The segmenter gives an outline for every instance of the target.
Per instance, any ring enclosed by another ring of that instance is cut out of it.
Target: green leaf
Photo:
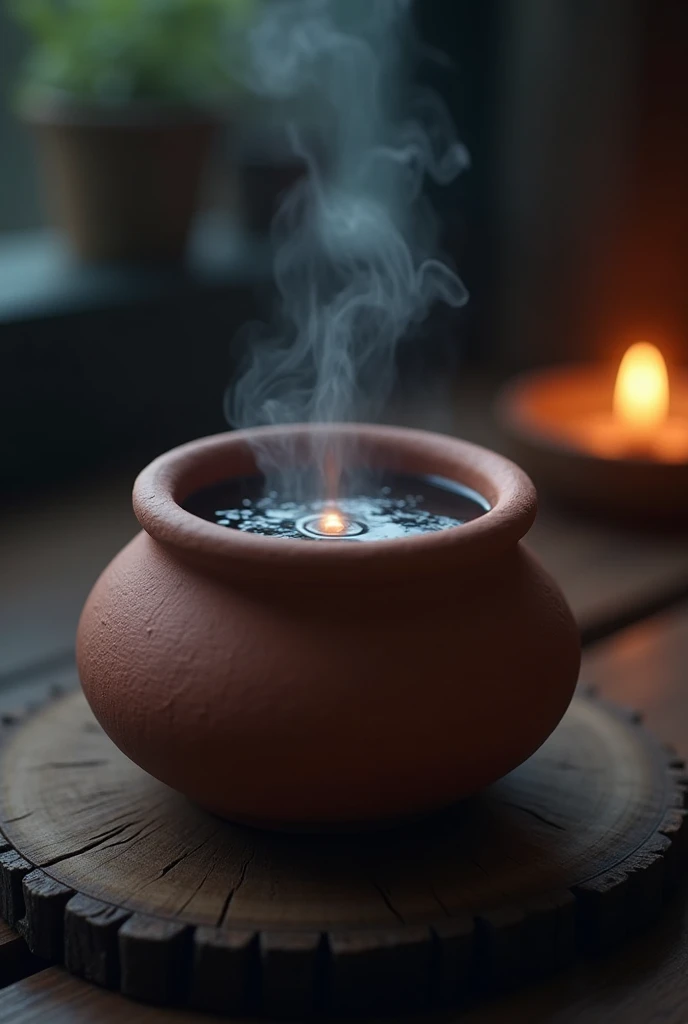
[[[222,98],[237,89],[237,55],[242,52],[241,38],[262,0],[7,0],[8,9],[34,42],[24,70],[23,85],[27,91],[58,90],[91,102],[126,102],[139,99],[193,103]]]

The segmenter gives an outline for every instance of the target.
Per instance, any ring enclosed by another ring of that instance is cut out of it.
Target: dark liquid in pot
[[[233,479],[196,492],[183,503],[187,511],[219,526],[267,536],[305,540],[374,541],[439,531],[458,526],[477,518],[490,509],[488,502],[473,491],[440,477],[386,474],[364,493],[351,493],[333,503],[321,500],[291,501],[273,493],[265,494],[263,477]],[[346,522],[346,533],[330,537],[315,533],[322,514],[334,507]]]

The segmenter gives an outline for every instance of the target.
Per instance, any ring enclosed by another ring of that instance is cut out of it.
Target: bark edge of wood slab
[[[0,827],[6,841],[0,849],[0,914],[25,937],[31,951],[95,983],[158,1005],[189,1005],[214,1012],[302,1016],[310,1012],[370,1012],[449,1005],[542,976],[574,960],[580,953],[604,951],[653,921],[688,852],[684,764],[644,729],[637,715],[588,695],[577,696],[556,732],[531,759],[477,798],[415,824],[359,835],[300,835],[264,832],[222,821],[194,806],[126,760],[98,726],[80,690],[0,724]]]

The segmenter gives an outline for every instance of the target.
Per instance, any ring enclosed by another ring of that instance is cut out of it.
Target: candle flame
[[[335,509],[324,511],[319,521],[318,526],[322,533],[334,536],[340,535],[346,531],[346,523],[342,515]]]
[[[617,419],[635,430],[640,430],[644,433],[650,432],[666,420],[669,408],[669,384],[666,364],[660,351],[652,344],[645,342],[639,342],[630,346],[624,355],[620,365],[616,380],[613,402],[614,415]]]

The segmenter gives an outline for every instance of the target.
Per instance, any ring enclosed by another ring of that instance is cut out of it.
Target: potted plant
[[[179,258],[184,250],[204,168],[221,115],[236,88],[237,44],[253,0],[31,0],[11,0],[10,9],[33,41],[18,90],[19,110],[36,132],[43,155],[49,199],[58,221],[67,231],[79,255],[86,260],[162,260]]]

